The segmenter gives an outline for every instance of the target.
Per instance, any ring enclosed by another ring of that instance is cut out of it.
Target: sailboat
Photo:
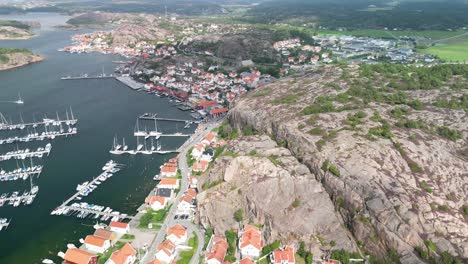
[[[126,151],[128,149],[128,145],[125,144],[125,138],[123,138],[123,142],[122,147],[123,145],[123,151]]]
[[[157,123],[156,119],[154,120],[155,124],[155,129],[154,131],[150,131],[150,136],[155,137],[157,138],[155,139],[159,139],[162,134],[161,132],[158,132]]]
[[[154,145],[153,144],[153,139],[151,139],[151,152],[152,152],[156,149]]]
[[[152,154],[152,151],[147,149],[147,145],[145,140],[144,143],[144,150],[141,152],[144,154],[149,155],[147,154]]]
[[[14,103],[19,104],[24,104],[24,102],[21,97],[20,93],[18,93],[18,98],[15,102],[14,100]]]
[[[143,147],[143,145],[139,143],[139,137],[137,137],[137,149],[135,150],[140,151]]]
[[[159,151],[161,151],[162,147],[159,141],[157,141],[157,146],[156,150]]]
[[[137,118],[136,126],[135,127],[134,136],[138,137],[139,136],[146,136],[146,133],[144,131],[140,131],[139,126],[139,122]]]
[[[121,145],[118,145],[117,143],[117,139],[118,138],[114,137],[112,148],[109,152],[112,154],[121,154],[120,147],[121,149]]]

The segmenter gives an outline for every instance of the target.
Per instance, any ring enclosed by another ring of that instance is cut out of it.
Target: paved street
[[[219,125],[220,121],[215,122],[203,123],[199,125],[199,129],[179,148],[178,165],[182,173],[181,187],[166,218],[159,231],[154,238],[149,247],[148,252],[140,262],[141,263],[147,263],[152,260],[153,260],[156,253],[156,248],[158,244],[162,243],[168,228],[169,227],[179,223],[185,226],[189,229],[189,235],[194,231],[196,232],[199,240],[198,247],[191,261],[191,264],[198,264],[200,255],[204,244],[204,232],[189,220],[174,220],[174,217],[177,210],[178,200],[189,187],[188,179],[191,173],[191,168],[188,167],[186,156],[189,149],[195,144],[201,141],[211,130]]]

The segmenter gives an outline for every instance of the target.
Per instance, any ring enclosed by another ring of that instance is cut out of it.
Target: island
[[[0,40],[9,40],[24,39],[28,39],[34,36],[34,33],[32,32],[32,28],[41,26],[38,22],[25,22],[13,20],[0,20]]]
[[[11,48],[0,48],[0,71],[14,68],[22,66],[41,61],[43,60],[43,57],[35,54],[31,51],[27,49]]]

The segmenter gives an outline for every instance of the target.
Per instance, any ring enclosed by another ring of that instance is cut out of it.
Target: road
[[[201,253],[204,243],[204,232],[199,227],[187,220],[174,220],[174,216],[176,215],[177,207],[180,198],[189,187],[189,183],[188,179],[191,173],[191,168],[187,165],[186,155],[189,149],[195,144],[200,142],[211,130],[219,125],[220,121],[215,122],[205,123],[200,124],[198,130],[179,148],[178,163],[179,168],[182,174],[181,187],[164,222],[161,227],[159,232],[156,235],[149,246],[147,254],[142,259],[139,263],[147,263],[155,258],[157,245],[163,242],[168,228],[178,223],[179,223],[187,227],[190,235],[194,230],[197,234],[199,243],[197,250],[194,254],[190,263],[193,264],[198,264],[199,262],[198,258]]]

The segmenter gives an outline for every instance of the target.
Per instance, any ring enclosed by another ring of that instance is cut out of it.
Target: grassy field
[[[346,35],[361,36],[379,38],[392,38],[405,36],[429,37],[433,39],[431,40],[436,40],[456,36],[464,33],[467,31],[396,31],[388,30],[366,29],[361,30],[344,31],[328,30],[319,30],[316,32],[320,35]]]
[[[455,38],[441,41],[437,43],[437,45],[424,49],[418,51],[422,53],[436,55],[441,59],[445,61],[452,61],[463,62],[468,61],[468,34],[459,38]]]
[[[195,232],[193,232],[192,236],[189,240],[187,245],[193,249],[185,251],[180,252],[179,257],[178,261],[177,259],[177,264],[186,264],[190,263],[191,258],[192,258],[194,253],[195,253],[198,246],[198,238]]]

